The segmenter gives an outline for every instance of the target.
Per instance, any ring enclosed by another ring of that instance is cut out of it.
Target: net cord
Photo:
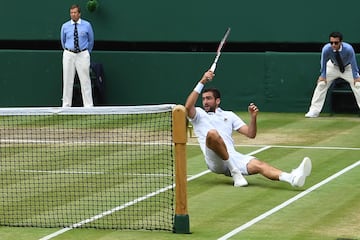
[[[0,116],[13,115],[11,116],[28,115],[51,115],[55,114],[62,115],[86,115],[109,114],[133,114],[156,113],[167,112],[172,110],[175,106],[175,104],[162,104],[158,105],[150,105],[128,106],[97,106],[89,108],[85,107],[43,107],[9,108],[0,108]]]

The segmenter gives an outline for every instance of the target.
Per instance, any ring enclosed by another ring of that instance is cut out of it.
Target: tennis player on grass
[[[306,156],[299,166],[290,173],[284,172],[252,156],[241,154],[235,150],[232,134],[234,130],[250,138],[255,138],[257,131],[257,114],[259,110],[256,105],[252,103],[247,107],[251,118],[249,126],[233,112],[222,110],[219,106],[221,101],[220,97],[220,93],[217,89],[213,88],[202,90],[205,84],[212,80],[214,76],[213,72],[209,70],[203,74],[201,79],[188,97],[185,106],[187,110],[187,115],[194,128],[194,132],[197,137],[207,165],[212,172],[228,176],[232,176],[235,188],[248,185],[247,181],[242,175],[260,174],[269,179],[274,180],[287,182],[294,187],[303,187],[306,177],[310,175],[312,166],[311,160]],[[202,99],[203,108],[195,107],[195,104],[202,91]]]

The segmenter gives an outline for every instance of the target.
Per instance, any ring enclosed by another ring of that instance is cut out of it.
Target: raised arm
[[[250,103],[249,107],[248,105],[248,109],[250,116],[250,121],[248,125],[245,125],[238,129],[237,131],[242,134],[248,137],[249,138],[255,138],[257,133],[257,114],[259,110],[257,106],[253,103]]]
[[[195,105],[198,98],[203,88],[206,83],[212,80],[215,74],[212,71],[208,70],[208,71],[204,73],[202,77],[196,86],[190,94],[187,99],[185,105],[185,107],[187,111],[187,115],[189,118],[193,118],[195,115]]]

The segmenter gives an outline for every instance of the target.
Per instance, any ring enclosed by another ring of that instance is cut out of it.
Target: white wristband
[[[204,83],[203,85],[200,81],[196,86],[193,91],[198,92],[196,93],[200,94],[204,86]]]

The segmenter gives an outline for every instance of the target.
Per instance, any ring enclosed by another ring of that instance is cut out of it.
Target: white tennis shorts
[[[223,174],[227,176],[231,176],[230,172],[226,165],[225,166],[224,160],[219,157],[214,151],[207,147],[205,147],[205,160],[209,170],[215,173],[222,174]],[[234,163],[239,170],[240,170],[243,175],[249,175],[247,169],[247,164],[251,161],[249,160],[255,159],[255,157],[250,155],[245,155],[240,153],[236,151],[229,151],[230,158],[232,158]]]

